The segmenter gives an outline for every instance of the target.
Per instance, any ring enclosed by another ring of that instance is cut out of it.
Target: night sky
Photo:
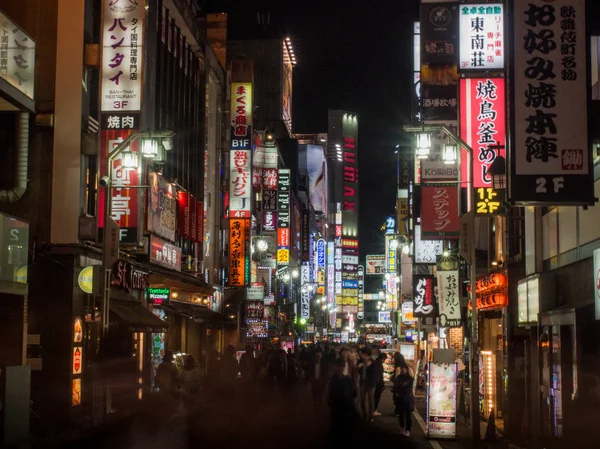
[[[385,0],[258,1],[248,1],[243,9],[239,10],[241,1],[203,2],[208,12],[224,11],[228,13],[228,39],[267,37],[286,34],[291,36],[298,62],[294,70],[293,87],[293,114],[294,132],[301,133],[327,132],[327,109],[345,109],[357,112],[359,116],[360,223],[361,258],[367,254],[384,253],[382,233],[380,229],[387,215],[395,213],[395,144],[406,144],[407,137],[401,130],[402,125],[409,123],[412,80],[412,24],[418,17],[418,0]],[[270,12],[270,24],[266,32],[257,23],[257,10]]]

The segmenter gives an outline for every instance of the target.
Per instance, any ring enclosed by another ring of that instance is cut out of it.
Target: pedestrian
[[[323,353],[320,347],[317,347],[314,352],[313,359],[308,362],[307,369],[307,380],[310,382],[311,386],[313,400],[313,404],[317,412],[321,411],[323,403],[323,395],[330,377],[330,366],[328,361],[323,357]]]
[[[374,366],[369,349],[365,347],[360,349],[360,361],[358,365],[360,404],[364,419],[368,424],[373,420],[374,405],[375,375]]]
[[[401,432],[405,436],[410,436],[412,421],[412,414],[414,407],[413,385],[414,375],[412,371],[401,354],[399,354],[395,362],[396,366],[393,387],[392,391],[395,405],[395,413],[397,414]]]
[[[182,391],[182,397],[184,404],[188,410],[188,411],[192,409],[197,405],[200,393],[200,388],[202,380],[201,372],[196,363],[196,361],[193,355],[187,355],[185,361],[183,369],[181,373],[180,379]]]
[[[360,421],[355,404],[357,395],[356,385],[351,377],[347,376],[343,373],[345,364],[344,360],[340,358],[334,362],[334,373],[329,384],[328,397],[328,403],[331,415],[331,423],[332,437],[333,441],[338,447],[342,446],[343,440],[351,441],[351,432],[355,430],[356,425]]]
[[[157,386],[160,392],[173,396],[176,396],[178,392],[178,371],[176,367],[173,363],[173,355],[172,351],[166,351],[162,361],[157,368],[156,379]]]
[[[257,372],[257,361],[254,354],[254,349],[251,345],[247,345],[244,354],[241,356],[239,364],[239,371],[241,375],[242,380],[247,387],[253,384],[256,378]]]
[[[386,354],[382,353],[378,350],[375,350],[374,370],[375,382],[374,401],[374,405],[375,411],[373,412],[373,416],[381,416],[381,414],[378,410],[378,408],[382,394],[385,388],[383,363],[386,358]]]
[[[230,398],[235,394],[236,382],[239,370],[238,362],[236,356],[236,351],[234,345],[230,345],[226,347],[224,355],[220,362],[220,366],[221,372],[220,371],[221,388],[220,392],[222,397]]]

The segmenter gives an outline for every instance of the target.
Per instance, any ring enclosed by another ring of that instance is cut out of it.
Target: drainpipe
[[[16,128],[17,140],[17,160],[15,172],[16,181],[13,188],[4,190],[0,190],[0,202],[9,203],[13,203],[21,199],[27,189],[28,149],[29,151],[29,113],[18,113],[18,120]]]

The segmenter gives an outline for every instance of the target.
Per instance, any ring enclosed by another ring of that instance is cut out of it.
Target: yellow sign
[[[278,249],[277,252],[277,264],[281,265],[285,265],[289,264],[290,256],[290,250],[288,249]]]
[[[27,266],[23,266],[16,271],[15,276],[15,282],[20,283],[27,284],[28,276],[28,268]]]
[[[93,266],[88,266],[83,269],[80,273],[78,277],[78,284],[82,291],[89,294],[93,294]]]
[[[503,201],[504,195],[504,190],[495,190],[492,188],[478,188],[476,191],[476,214],[481,215],[485,215],[502,214],[504,211]]]

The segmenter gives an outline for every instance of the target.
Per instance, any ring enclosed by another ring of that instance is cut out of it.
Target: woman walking
[[[395,412],[398,417],[402,435],[409,437],[412,424],[412,413],[414,409],[413,382],[414,375],[412,371],[401,354],[397,354],[395,358],[395,367],[393,388],[392,390],[395,407]]]

